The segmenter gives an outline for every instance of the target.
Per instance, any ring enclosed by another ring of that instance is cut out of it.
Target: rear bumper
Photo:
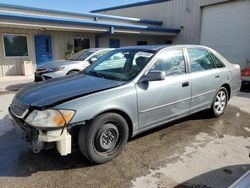
[[[250,82],[250,76],[241,76],[241,80],[243,81],[247,81]]]
[[[250,81],[242,80],[241,86],[241,90],[250,90]]]
[[[15,129],[27,143],[29,143],[32,148],[34,153],[38,153],[43,149],[45,148],[48,143],[55,143],[57,148],[58,152],[63,156],[67,155],[71,153],[71,136],[68,132],[67,129],[63,129],[48,131],[44,131],[36,129],[32,127],[27,124],[22,120],[18,118],[12,113],[10,109],[9,108],[10,119]]]

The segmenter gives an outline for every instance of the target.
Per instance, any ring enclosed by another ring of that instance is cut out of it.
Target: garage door
[[[243,1],[235,1],[208,6],[203,7],[202,11],[201,34],[200,43],[213,48],[219,52],[223,55],[229,60],[234,63],[240,64],[242,69],[246,66],[246,62],[250,60],[250,0],[245,0]]]

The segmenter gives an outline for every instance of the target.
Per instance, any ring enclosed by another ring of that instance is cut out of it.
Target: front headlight
[[[57,67],[53,68],[49,68],[46,72],[46,73],[55,72],[59,71],[64,69],[64,67]]]
[[[31,125],[39,127],[50,128],[62,127],[68,124],[73,117],[75,113],[75,111],[71,110],[59,110],[50,109],[42,111],[37,110],[33,110],[25,120],[25,122]]]

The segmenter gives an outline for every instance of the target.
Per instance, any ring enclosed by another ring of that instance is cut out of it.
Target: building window
[[[137,41],[137,45],[147,45],[149,43],[146,41]]]
[[[5,54],[6,57],[28,56],[27,38],[26,36],[18,35],[3,35],[4,44]]]
[[[172,44],[172,40],[165,40],[164,43],[167,44]]]
[[[86,49],[90,48],[90,39],[78,37],[76,38],[74,38],[74,52],[76,53],[84,49]]]

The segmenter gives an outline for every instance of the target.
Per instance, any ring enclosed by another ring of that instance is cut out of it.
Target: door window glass
[[[179,50],[175,50],[169,51],[161,55],[161,56],[156,62],[151,69],[152,70],[165,71],[166,75],[167,76],[172,75],[176,75],[183,74],[186,72],[185,63],[183,52],[181,49]]]
[[[45,51],[48,52],[49,52],[49,39],[47,37],[45,40]]]
[[[215,66],[213,60],[210,55],[209,52],[203,49],[188,49],[188,53],[191,66],[191,71],[194,72],[207,70],[215,68]]]

